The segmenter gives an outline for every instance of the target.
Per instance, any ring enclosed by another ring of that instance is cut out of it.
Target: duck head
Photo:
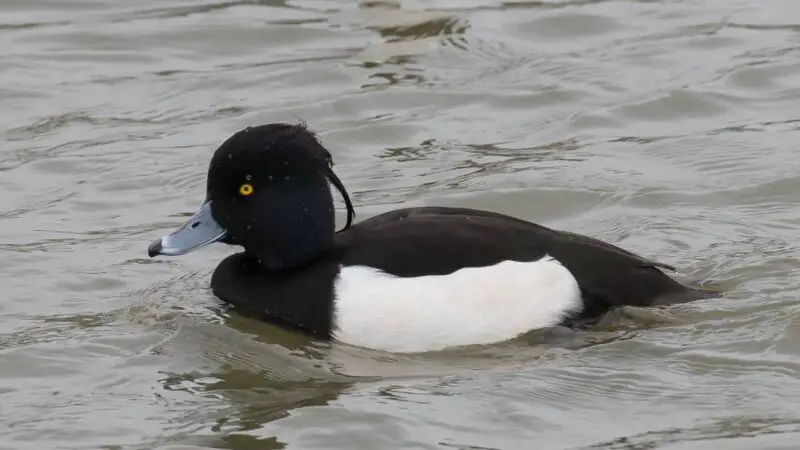
[[[349,228],[354,217],[354,210],[346,190],[332,169],[332,156],[304,125],[268,124],[242,130],[230,137],[215,152],[208,168],[206,198],[198,211],[184,224],[174,232],[151,243],[148,249],[149,256],[185,254],[215,242],[241,246],[264,266],[269,269],[289,268],[311,260],[332,246],[335,232],[335,219],[333,198],[329,183],[333,184],[343,197],[347,207],[347,221],[344,229]]]

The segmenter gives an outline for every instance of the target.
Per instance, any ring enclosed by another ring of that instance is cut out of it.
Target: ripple
[[[644,448],[655,448],[667,445],[681,443],[701,442],[703,446],[708,445],[721,445],[724,440],[746,438],[751,441],[755,438],[775,434],[793,434],[800,433],[800,423],[795,419],[777,416],[767,417],[731,417],[722,419],[709,423],[690,428],[675,428],[652,431],[631,436],[621,437],[609,442],[595,444],[584,448],[589,449],[630,450]]]
[[[539,38],[547,38],[560,40],[567,39],[581,39],[587,36],[592,36],[604,34],[625,32],[627,25],[611,17],[595,14],[575,12],[564,12],[564,13],[540,17],[519,26],[519,32]]]
[[[789,448],[797,438],[798,354],[798,172],[796,149],[798,123],[796,1],[773,1],[769,7],[743,0],[694,2],[604,1],[387,0],[352,2],[341,0],[154,2],[135,4],[100,0],[17,2],[2,5],[0,75],[6,110],[0,161],[0,243],[4,296],[0,306],[0,388],[6,408],[0,411],[0,427],[8,445],[21,450],[47,448],[520,448],[533,441],[543,448]],[[726,290],[722,298],[655,310],[628,308],[613,313],[593,331],[547,330],[497,345],[412,356],[386,354],[313,339],[230,312],[207,288],[212,269],[234,249],[214,245],[182,258],[148,260],[144,247],[182,222],[202,198],[208,157],[221,141],[243,126],[301,118],[321,133],[364,218],[395,207],[442,204],[488,209],[595,236],[679,268],[680,280],[709,282]]]
[[[679,120],[690,119],[694,117],[707,117],[722,113],[727,109],[713,101],[713,96],[703,95],[697,92],[688,92],[683,90],[670,91],[656,98],[633,104],[626,105],[616,108],[616,113],[623,115],[627,120]]]

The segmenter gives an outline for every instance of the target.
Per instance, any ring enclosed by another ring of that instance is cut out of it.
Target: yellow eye
[[[253,192],[253,187],[250,183],[246,183],[242,185],[241,185],[239,190],[240,194],[244,196],[248,196],[252,194]]]

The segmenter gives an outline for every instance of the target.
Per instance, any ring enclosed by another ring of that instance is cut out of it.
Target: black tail
[[[700,300],[713,298],[722,296],[723,292],[721,289],[712,287],[693,287],[684,285],[684,289],[677,291],[667,293],[659,296],[653,301],[652,306],[661,306],[688,303]]]

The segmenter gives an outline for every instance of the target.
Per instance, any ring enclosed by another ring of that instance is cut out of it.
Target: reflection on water
[[[551,449],[793,449],[800,429],[795,399],[800,393],[798,278],[800,159],[795,157],[800,112],[798,102],[797,2],[704,1],[347,1],[338,0],[154,2],[70,1],[6,2],[0,7],[0,96],[5,107],[0,171],[0,247],[4,296],[0,306],[0,449],[140,448],[145,449],[394,448],[509,449],[536,447]],[[215,147],[234,131],[258,123],[305,120],[333,152],[338,172],[353,195],[360,219],[400,206],[443,204],[490,209],[595,236],[678,267],[681,279],[712,281],[727,290],[722,299],[660,310],[622,309],[591,331],[547,330],[498,345],[417,355],[394,355],[323,342],[236,315],[212,296],[207,286],[212,269],[231,249],[214,245],[188,258],[149,260],[145,245],[181,222],[202,202],[208,158]]]

